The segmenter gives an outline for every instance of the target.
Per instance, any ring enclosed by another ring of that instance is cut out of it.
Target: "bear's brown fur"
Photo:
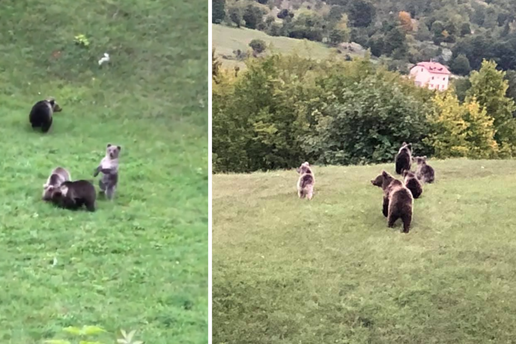
[[[38,101],[32,108],[29,116],[29,120],[33,129],[40,128],[43,133],[47,133],[52,125],[54,113],[62,111],[62,109],[59,104],[57,104],[53,98],[49,98],[44,100]]]
[[[313,190],[315,182],[314,174],[313,173],[308,162],[304,162],[296,171],[300,174],[297,185],[298,193],[299,198],[305,198],[311,200],[313,196]]]
[[[72,210],[76,210],[80,208],[84,205],[88,211],[93,212],[95,211],[96,193],[94,186],[90,181],[84,180],[79,180],[77,181],[66,181],[61,184],[59,188],[55,189],[52,195],[52,202],[60,207]]]
[[[395,158],[395,169],[397,174],[401,174],[403,170],[410,170],[411,166],[411,149],[412,147],[410,143],[403,142],[401,147]]]
[[[404,184],[411,192],[414,198],[415,199],[419,198],[421,195],[423,191],[422,185],[418,178],[417,178],[415,173],[411,171],[403,170],[402,175],[404,178]]]
[[[426,162],[427,156],[422,156],[424,157],[414,157],[413,159],[417,164],[416,172],[416,176],[422,181],[425,183],[433,183],[435,179],[435,172],[433,168],[429,165]]]
[[[53,192],[54,190],[59,188],[59,187],[63,182],[71,180],[70,174],[65,168],[61,167],[57,167],[53,169],[45,184],[43,186],[44,191],[42,197],[43,201],[51,201]]]
[[[403,233],[409,233],[412,218],[413,208],[413,196],[409,189],[404,186],[402,182],[396,179],[384,170],[383,172],[370,182],[375,186],[381,187],[384,193],[383,200],[383,210],[382,208],[383,215],[387,217],[389,229],[393,227],[396,220],[401,218],[403,225]]]

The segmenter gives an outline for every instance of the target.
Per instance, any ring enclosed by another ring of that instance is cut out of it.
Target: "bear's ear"
[[[406,145],[407,143],[404,141],[403,140],[402,146]]]
[[[49,99],[48,102],[51,106],[54,106],[55,104],[55,100],[51,99]]]
[[[422,157],[424,161],[425,160],[427,159],[427,156],[424,156]]]
[[[121,146],[117,146],[118,151],[121,151],[122,146],[121,148]]]
[[[389,176],[388,175],[388,174],[384,169],[382,172],[382,176],[385,177]]]
[[[408,145],[407,143],[407,148],[411,149],[412,145],[410,142]]]
[[[109,143],[107,144],[107,148],[111,147],[113,145]]]

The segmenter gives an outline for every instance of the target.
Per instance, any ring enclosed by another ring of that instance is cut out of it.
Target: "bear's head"
[[[300,174],[308,173],[312,173],[311,172],[310,166],[308,162],[304,162],[300,167],[296,169],[296,172]]]
[[[402,172],[402,176],[406,179],[405,180],[412,178],[416,178],[416,177],[415,173],[409,170],[405,170],[405,168]]]
[[[381,187],[382,189],[389,185],[392,180],[394,179],[389,173],[384,170],[383,170],[381,174],[378,175],[375,179],[371,180],[371,184],[374,186]]]
[[[110,157],[112,159],[117,159],[119,156],[121,150],[121,146],[115,145],[108,143],[106,149],[106,155]]]
[[[46,100],[52,108],[53,112],[60,112],[62,111],[62,107],[56,102],[54,98],[50,97],[46,99]]]
[[[411,151],[412,148],[412,144],[410,143],[403,142],[401,146],[399,151],[401,152],[402,151]]]
[[[425,156],[421,156],[423,157],[413,157],[413,161],[417,163],[418,165],[422,164],[426,164],[426,161],[427,157]]]

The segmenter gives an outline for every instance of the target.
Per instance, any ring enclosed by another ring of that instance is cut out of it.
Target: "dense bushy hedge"
[[[296,56],[274,55],[259,59],[252,59],[247,62],[247,70],[238,74],[217,71],[213,88],[213,171],[218,172],[245,172],[294,167],[305,161],[321,164],[354,164],[377,163],[392,161],[402,141],[412,142],[416,154],[431,156],[438,147],[440,157],[456,156],[481,157],[494,157],[497,153],[494,137],[496,129],[484,106],[489,107],[482,95],[470,94],[465,105],[453,105],[459,100],[454,96],[445,97],[432,91],[414,86],[413,82],[373,64],[366,58],[352,61],[330,60],[318,62]],[[452,121],[459,119],[463,125],[463,147],[457,147],[449,142],[456,142],[445,135],[456,135]],[[491,71],[493,65],[486,64],[485,71],[476,76],[471,90],[475,90],[475,82],[485,77],[500,79],[500,87],[504,87],[503,74],[496,74]],[[444,128],[450,128],[444,135],[439,133]],[[471,145],[487,148],[489,152],[476,148]]]

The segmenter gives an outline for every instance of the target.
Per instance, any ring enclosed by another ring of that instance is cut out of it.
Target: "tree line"
[[[305,161],[321,164],[341,165],[391,162],[402,141],[412,142],[416,154],[438,157],[499,158],[512,157],[516,152],[516,121],[513,116],[516,106],[513,100],[506,95],[509,84],[505,72],[498,70],[495,62],[484,60],[478,72],[473,72],[468,80],[467,88],[459,92],[452,88],[444,93],[415,86],[412,81],[371,62],[369,57],[347,61],[332,58],[320,62],[294,55],[287,56],[274,54],[261,58],[248,60],[246,70],[236,74],[222,69],[218,60],[213,59],[213,122],[213,172],[246,172],[294,167]]]
[[[370,50],[372,55],[389,59],[391,69],[404,73],[408,72],[407,63],[415,63],[427,60],[436,60],[448,66],[454,74],[467,75],[473,70],[478,70],[483,59],[495,60],[500,70],[516,70],[516,7],[508,0],[491,0],[487,1],[465,0],[326,0],[290,0],[286,9],[282,0],[213,0],[213,22],[259,30],[263,31],[272,36],[281,36],[323,42],[331,46],[337,45],[343,42],[354,42]]]

